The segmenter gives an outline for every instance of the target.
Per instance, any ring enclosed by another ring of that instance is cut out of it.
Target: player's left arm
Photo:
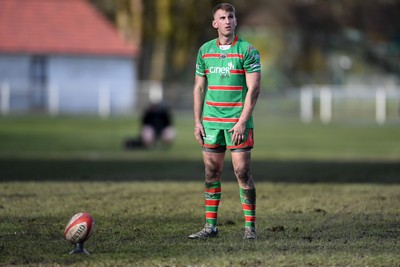
[[[258,72],[246,73],[246,83],[248,90],[244,103],[243,109],[240,117],[238,122],[234,125],[235,126],[228,131],[233,133],[232,138],[232,142],[236,144],[240,144],[244,139],[244,135],[246,130],[246,126],[247,122],[252,114],[257,102],[258,97],[260,93],[261,74],[262,73]]]

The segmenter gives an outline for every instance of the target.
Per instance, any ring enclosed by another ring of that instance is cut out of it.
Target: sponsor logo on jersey
[[[209,69],[209,73],[214,74],[219,74],[221,76],[230,76],[231,72],[234,68],[234,64],[231,62],[229,62],[227,67],[210,67]]]

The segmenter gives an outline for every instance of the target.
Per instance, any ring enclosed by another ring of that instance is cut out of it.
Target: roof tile
[[[17,53],[64,54],[89,54],[106,55],[133,56],[137,54],[137,49],[123,40],[111,23],[104,17],[92,6],[84,0],[0,0],[0,52]]]

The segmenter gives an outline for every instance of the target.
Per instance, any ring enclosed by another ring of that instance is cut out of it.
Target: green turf
[[[77,184],[70,182],[0,183],[1,201],[1,262],[5,264],[41,265],[88,265],[131,266],[163,265],[192,266],[196,265],[217,266],[305,266],[309,265],[338,266],[395,266],[399,259],[399,239],[400,189],[399,185],[299,184],[286,184],[262,182],[258,184],[258,241],[242,241],[242,219],[237,185],[232,182],[223,183],[223,199],[220,209],[220,238],[200,241],[187,240],[188,234],[201,228],[203,221],[202,182],[179,182],[82,182]],[[69,216],[79,211],[87,211],[95,218],[96,226],[93,236],[85,245],[87,250],[93,254],[89,257],[71,256],[67,253],[73,248],[61,235]]]
[[[204,221],[202,193],[203,169],[200,150],[193,137],[193,125],[190,114],[177,114],[178,140],[171,149],[125,151],[121,148],[123,139],[136,134],[138,129],[135,118],[100,119],[87,117],[77,118],[66,117],[50,118],[41,116],[0,118],[0,265],[37,266],[260,266],[399,266],[400,236],[400,126],[394,123],[378,126],[370,122],[336,122],[327,126],[316,122],[306,125],[294,119],[277,119],[258,116],[256,120],[256,147],[253,151],[252,169],[257,185],[257,222],[259,238],[255,243],[242,241],[243,215],[241,211],[238,188],[232,174],[232,167],[227,156],[223,179],[223,194],[219,216],[220,238],[200,241],[187,240],[187,235],[200,229]],[[72,248],[61,234],[70,216],[79,211],[86,211],[92,214],[96,222],[95,232],[85,246],[92,253],[90,257],[67,255]]]
[[[199,160],[199,148],[193,136],[193,123],[190,114],[176,114],[175,120],[178,133],[178,138],[171,152],[167,153],[160,148],[156,151],[122,151],[122,142],[125,138],[136,136],[139,127],[135,118],[122,118],[102,119],[85,117],[81,118],[64,117],[60,118],[50,118],[41,116],[33,117],[22,117],[0,118],[0,157],[63,158],[87,158],[94,159],[105,158],[148,159],[161,158],[194,159]],[[392,123],[382,126],[378,126],[373,122],[337,122],[327,125],[316,122],[305,124],[296,119],[282,119],[272,118],[259,113],[256,121],[254,158],[263,159],[267,158],[280,159],[341,159],[400,160],[400,127],[398,123]]]

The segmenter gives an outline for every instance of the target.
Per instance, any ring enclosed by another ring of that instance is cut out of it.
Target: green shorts
[[[232,143],[232,133],[227,130],[220,129],[216,129],[204,128],[205,133],[206,135],[203,139],[204,143],[203,146],[203,151],[216,152],[224,152],[227,148],[233,151],[247,151],[252,149],[254,145],[254,138],[253,129],[246,129],[244,139],[242,143],[237,145]]]

